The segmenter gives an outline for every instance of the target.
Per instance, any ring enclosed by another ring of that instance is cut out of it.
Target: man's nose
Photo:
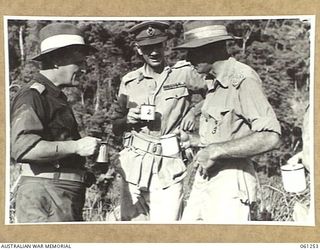
[[[159,54],[159,50],[155,49],[153,49],[150,54],[151,55],[155,55]]]
[[[82,73],[86,73],[87,71],[87,66],[85,61],[80,61],[82,62],[78,62],[77,64],[79,68],[78,71]]]

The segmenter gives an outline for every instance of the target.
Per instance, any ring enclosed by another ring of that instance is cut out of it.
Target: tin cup
[[[98,156],[96,162],[99,163],[104,163],[108,162],[108,158],[107,145],[106,143],[101,143],[99,150]]]
[[[141,112],[141,120],[146,120],[151,121],[155,120],[155,105],[146,104],[142,104],[141,107],[140,114]]]
[[[165,156],[175,156],[179,154],[180,150],[179,141],[178,143],[177,135],[175,134],[169,134],[160,137],[160,140],[162,148],[162,155]]]
[[[288,192],[298,193],[303,191],[306,189],[306,185],[305,170],[303,164],[299,163],[293,165],[289,164],[282,166],[281,167],[281,172],[283,185],[284,189]]]

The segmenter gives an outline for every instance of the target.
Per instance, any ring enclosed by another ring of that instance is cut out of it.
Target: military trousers
[[[53,222],[83,221],[82,212],[85,200],[85,191],[86,189],[84,184],[80,182],[33,177],[22,176],[18,187],[16,199],[16,223],[30,223]]]
[[[149,220],[149,221],[162,223],[175,221],[180,219],[181,215],[183,198],[183,188],[182,181],[175,183],[168,187],[164,188],[161,187],[158,175],[159,174],[155,173],[151,175],[151,181],[149,189],[141,188],[137,185],[127,182],[123,178],[121,188],[121,220],[126,221],[144,221]]]
[[[189,222],[200,220],[207,222],[218,224],[240,224],[248,222],[250,219],[250,203],[256,200],[256,192],[257,184],[252,164],[249,161],[240,159],[235,159],[233,160],[227,160],[219,162],[209,170],[209,179],[205,179],[200,175],[199,171],[197,171],[189,198],[186,207],[183,212],[182,221]]]

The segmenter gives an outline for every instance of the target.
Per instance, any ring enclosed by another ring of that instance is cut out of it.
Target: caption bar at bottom
[[[256,250],[257,248],[260,250],[269,250],[274,248],[272,247],[281,247],[282,250],[291,249],[320,249],[320,243],[0,243],[0,249],[71,249],[76,250],[78,249],[83,250],[92,249],[105,250],[107,246],[114,250],[121,250],[125,248],[130,248],[130,250],[150,250],[150,246],[154,250],[162,250],[166,247],[173,247],[177,250],[177,249],[186,250],[202,249],[207,250],[217,249],[226,250],[232,249],[251,250]]]

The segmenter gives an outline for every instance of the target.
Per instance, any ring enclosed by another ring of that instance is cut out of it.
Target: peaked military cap
[[[144,21],[132,27],[129,31],[129,32],[134,34],[136,43],[141,46],[156,44],[166,41],[168,39],[168,35],[167,34],[166,29],[168,29],[169,25],[167,22],[161,21]]]

